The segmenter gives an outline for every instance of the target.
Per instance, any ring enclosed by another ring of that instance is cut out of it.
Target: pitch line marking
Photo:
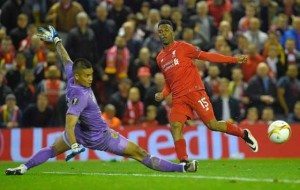
[[[276,183],[285,183],[296,184],[300,184],[300,180],[279,179],[263,178],[254,178],[238,177],[234,177],[214,176],[192,175],[183,175],[177,174],[179,175],[161,174],[142,174],[134,173],[130,174],[126,173],[116,173],[86,172],[82,172],[78,173],[74,172],[41,172],[45,174],[68,175],[73,175],[102,176],[125,176],[146,177],[157,177],[162,178],[160,177],[171,178],[179,178],[200,179],[205,179],[224,180],[228,180],[246,182],[255,182]]]

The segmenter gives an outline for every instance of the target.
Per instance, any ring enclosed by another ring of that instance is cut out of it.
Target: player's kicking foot
[[[184,164],[184,171],[187,172],[196,172],[198,168],[198,162],[195,160],[190,161],[192,162],[186,161],[181,163]]]
[[[257,152],[258,150],[258,145],[257,141],[248,129],[244,129],[244,133],[245,135],[243,139],[244,139],[244,140],[251,149],[253,152]]]
[[[24,164],[22,164],[18,167],[14,168],[8,168],[5,172],[6,175],[23,175],[25,172],[26,174],[27,168]]]

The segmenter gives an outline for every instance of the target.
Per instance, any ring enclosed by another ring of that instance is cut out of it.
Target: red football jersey
[[[237,59],[234,57],[221,55],[221,54],[206,52],[202,51],[198,48],[188,43],[181,41],[174,41],[173,43],[166,47],[161,50],[156,59],[157,63],[165,78],[166,82],[166,86],[164,91],[168,91],[172,92],[173,98],[182,96],[190,92],[205,89],[197,68],[193,62],[194,59],[198,59],[205,60],[213,62],[217,62],[226,63],[224,62],[232,63],[236,63]]]

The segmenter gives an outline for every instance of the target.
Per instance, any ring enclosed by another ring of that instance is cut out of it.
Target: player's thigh
[[[185,97],[182,97],[174,99],[173,100],[169,115],[169,122],[172,123],[177,123],[177,122],[181,123],[185,123],[188,118],[192,118],[193,114],[191,107],[184,101]]]
[[[106,137],[105,143],[107,147],[104,150],[111,153],[121,156],[129,157],[139,161],[143,161],[142,160],[147,154],[148,153],[136,144],[132,142],[117,132],[111,129],[109,131],[109,136]]]
[[[215,120],[215,117],[212,104],[211,104],[210,100],[205,91],[197,91],[190,93],[188,97],[189,97],[189,104],[192,108],[197,114],[200,119],[206,124],[210,121]]]
[[[56,139],[52,146],[54,148],[55,154],[56,155],[58,155],[65,152],[66,151],[70,149],[69,145],[66,143],[63,137],[63,135],[62,135]]]

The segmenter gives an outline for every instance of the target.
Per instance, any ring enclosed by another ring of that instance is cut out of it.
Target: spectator
[[[291,39],[293,39],[295,42],[296,48],[299,52],[300,50],[300,17],[293,17],[292,26],[293,27],[289,29],[284,32],[284,34],[281,39],[281,44],[284,45],[286,41],[286,40]]]
[[[185,28],[185,23],[182,22],[182,11],[181,13],[180,9],[174,8],[173,9],[171,13],[171,20],[174,24],[175,28],[175,37],[178,36],[180,36],[183,31],[184,26]]]
[[[123,78],[118,84],[118,91],[111,95],[110,98],[109,103],[114,105],[116,109],[116,116],[119,118],[123,118],[124,112],[125,112],[125,108],[127,101],[129,90],[131,88],[132,84],[131,80],[127,78]]]
[[[148,107],[148,105],[154,105],[158,107],[160,104],[160,102],[156,101],[155,100],[155,93],[160,92],[163,90],[165,84],[165,80],[163,74],[159,72],[154,75],[154,81],[155,85],[148,88],[145,95],[144,102],[145,107]]]
[[[57,66],[53,65],[49,67],[45,74],[46,79],[45,79],[40,82],[38,87],[39,91],[40,92],[44,92],[47,96],[49,102],[49,106],[50,106],[54,109],[56,106],[59,98],[64,92],[65,87],[66,85],[64,81],[60,80],[61,75],[59,70],[58,70]]]
[[[187,23],[191,20],[189,19],[194,16],[195,14],[196,16],[196,2],[198,1],[194,0],[187,0],[185,1],[184,2],[183,9],[182,13],[183,11],[183,22]]]
[[[17,27],[12,29],[9,35],[10,35],[11,38],[14,46],[16,50],[18,50],[20,45],[20,43],[27,35],[27,31],[28,19],[27,15],[22,13],[23,14],[18,15],[17,23]]]
[[[40,63],[39,61],[34,69],[35,79],[35,84],[37,84],[44,79],[45,79],[45,73],[48,69],[49,67],[53,65],[57,65],[57,56],[55,52],[50,51],[46,52],[42,50],[44,49],[40,49],[39,51],[38,49],[38,55],[42,56],[41,57],[41,61]],[[46,61],[42,61],[42,60],[46,59],[44,60]],[[43,57],[46,56],[46,58]],[[46,55],[43,54],[45,53]]]
[[[275,1],[271,0],[260,0],[258,6],[258,17],[262,22],[261,26],[261,30],[264,32],[267,32],[271,23],[271,22],[275,16],[278,12],[278,5]]]
[[[133,21],[126,21],[122,26],[119,31],[119,35],[124,37],[126,41],[127,48],[129,49],[131,57],[134,60],[138,55],[139,51],[142,46],[142,39],[144,35],[144,33],[138,28],[137,30],[136,25],[137,24]]]
[[[251,43],[252,44],[249,44],[247,49],[248,61],[244,64],[241,66],[244,78],[244,81],[247,82],[255,75],[257,68],[257,66],[259,63],[264,61],[263,57],[257,52],[257,48],[256,45]]]
[[[22,53],[17,53],[15,61],[13,64],[13,68],[7,71],[6,75],[7,85],[14,91],[17,86],[23,79],[23,74],[26,67],[26,59],[24,54]]]
[[[288,66],[288,67],[286,75],[282,77],[278,80],[277,87],[277,91],[279,104],[282,110],[285,115],[286,116],[293,111],[295,103],[299,100],[300,100],[300,81],[298,78],[297,80],[298,73],[298,69],[296,65],[292,64]]]
[[[250,25],[250,20],[255,17],[256,13],[256,8],[255,4],[251,3],[247,3],[249,4],[246,4],[245,11],[245,16],[240,19],[238,25],[238,29],[243,32],[247,31],[249,29]]]
[[[46,52],[46,48],[44,42],[40,40],[37,36],[33,35],[31,38],[31,42],[29,47],[26,49],[24,51],[25,54],[27,59],[27,64],[26,68],[39,70],[39,69],[43,68],[46,64],[46,57],[47,53]]]
[[[275,119],[274,110],[270,107],[265,107],[262,111],[261,119],[262,121],[263,122],[267,125],[271,124]]]
[[[37,91],[36,87],[33,82],[35,78],[32,70],[25,70],[24,73],[24,81],[23,81],[19,84],[15,90],[15,93],[17,102],[20,109],[23,110],[30,104],[35,102],[36,96],[36,91]],[[25,100],[27,101],[24,101]]]
[[[72,0],[59,0],[61,1],[57,2],[53,5],[51,7],[46,17],[46,22],[50,23],[51,24],[59,31],[65,33],[69,32],[70,30],[76,26],[76,16],[78,13],[83,11],[83,9],[81,5],[77,2]],[[64,38],[64,33],[63,36],[60,36]]]
[[[172,10],[171,6],[167,4],[165,4],[161,6],[160,11],[161,19],[171,20],[171,16]]]
[[[237,34],[236,41],[237,47],[238,48],[234,49],[233,53],[234,55],[239,54],[245,54],[247,51],[249,43],[248,39],[243,35],[241,34]]]
[[[144,67],[145,67],[149,68],[152,76],[154,76],[154,74],[158,72],[158,67],[154,60],[150,57],[151,55],[149,49],[146,47],[144,47],[140,49],[138,58],[134,60],[135,61],[129,64],[128,73],[129,78],[135,83],[138,81],[138,72],[139,68]]]
[[[130,57],[130,53],[126,45],[126,43],[125,38],[121,36],[117,36],[115,41],[115,45],[110,48],[107,52],[106,59],[105,73],[109,75],[113,75],[118,80],[125,78],[127,78],[127,75]]]
[[[268,52],[267,55],[266,60],[265,60],[267,64],[270,69],[270,75],[276,80],[278,78],[279,78],[284,75],[286,69],[285,68],[286,66],[284,62],[281,62],[281,58],[280,60],[278,53],[277,48],[276,46],[271,46],[268,48]]]
[[[295,44],[295,40],[291,39],[287,39],[289,40],[286,40],[285,45],[285,51],[284,49],[285,55],[285,62],[287,65],[292,64],[298,64],[299,66],[300,60],[300,51],[297,50]]]
[[[107,104],[104,109],[104,113],[103,111],[102,116],[105,121],[108,125],[109,127],[115,130],[121,130],[123,128],[121,124],[121,120],[115,116],[116,114],[116,110],[115,106],[111,104]]]
[[[214,18],[215,26],[218,27],[220,22],[222,21],[224,15],[230,13],[232,9],[232,5],[230,1],[228,0],[208,0],[208,4],[209,14]]]
[[[208,69],[208,75],[205,79],[205,82],[209,83],[208,84],[212,89],[212,96],[215,97],[219,95],[220,78],[219,76],[220,72],[219,67],[217,65],[211,64]]]
[[[53,110],[50,106],[49,107],[47,94],[43,93],[41,93],[37,96],[37,100],[36,103],[31,104],[26,107],[24,111],[23,118],[23,126],[26,127],[46,127],[53,126],[53,118],[54,114]]]
[[[19,42],[19,47],[18,51],[22,52],[29,48],[31,45],[31,38],[33,37],[37,30],[36,26],[34,24],[30,24],[27,28],[27,36],[21,40],[20,44]]]
[[[0,54],[0,69],[9,70],[13,68],[13,61],[15,57],[15,50],[13,45],[12,44],[11,38],[7,36],[1,41]]]
[[[261,24],[259,19],[257,18],[252,18],[250,19],[249,30],[244,33],[245,37],[247,38],[249,42],[254,43],[258,49],[258,52],[262,51],[265,43],[268,37],[266,33],[260,30],[260,24]]]
[[[137,124],[141,122],[144,114],[144,107],[143,103],[140,99],[140,93],[138,88],[134,87],[131,87],[129,91],[128,99],[126,104],[125,111],[122,121],[124,124],[131,125]]]
[[[293,113],[289,115],[288,120],[289,123],[300,123],[300,101],[297,101],[295,105],[294,106]]]
[[[224,37],[231,49],[235,48],[236,46],[234,39],[234,36],[232,31],[231,26],[229,22],[224,20],[225,21],[221,21],[218,29],[218,35],[220,35]]]
[[[149,17],[148,15],[147,20],[145,26],[142,27],[145,33],[146,38],[147,37],[152,34],[156,32],[158,22],[159,22],[161,18],[160,15],[159,11],[156,9],[151,9],[149,13]]]
[[[114,44],[114,40],[116,35],[116,26],[114,21],[110,19],[107,18],[108,13],[106,7],[102,5],[99,5],[96,10],[96,13],[97,19],[93,20],[93,21],[90,26],[93,31],[95,35],[95,36],[96,47],[99,60],[103,54],[104,54],[105,50],[112,46]]]
[[[239,121],[240,119],[240,109],[238,100],[237,100],[231,96],[230,97],[229,90],[229,80],[225,78],[221,78],[220,81],[219,92],[220,90],[220,95],[212,100],[212,104],[214,108],[215,112],[215,116],[217,120],[223,120],[228,121],[226,120],[235,121]]]
[[[0,106],[4,104],[5,102],[5,98],[7,95],[12,93],[12,91],[10,87],[5,84],[5,75],[4,71],[0,69]]]
[[[156,126],[158,125],[158,121],[156,120],[157,114],[157,107],[153,105],[149,105],[148,107],[147,105],[145,117],[143,123],[142,122],[142,127],[147,127]]]
[[[17,27],[17,21],[16,23],[19,14],[24,13],[25,13],[29,16],[31,16],[30,7],[26,5],[26,1],[24,0],[8,0],[2,5],[1,10],[1,15],[0,22],[6,27],[7,31],[7,33],[11,33],[10,32],[13,28]]]
[[[1,106],[0,111],[0,128],[9,128],[9,129],[13,128],[20,127],[21,117],[21,111],[17,105],[16,104],[16,98],[14,94],[8,94],[5,98],[5,104]]]
[[[268,76],[269,70],[269,69],[266,63],[263,62],[258,65],[256,75],[250,79],[246,93],[250,100],[250,106],[254,106],[255,107],[261,112],[263,108],[267,106],[272,107],[274,110],[276,101],[277,94],[276,90],[276,85],[272,79]]]
[[[59,98],[55,109],[54,110],[54,114],[53,125],[58,126],[65,126],[65,114],[67,113],[68,105],[67,107],[67,103],[66,99],[67,101],[66,95],[64,92]]]
[[[142,4],[140,8],[136,14],[136,17],[139,23],[144,24],[142,25],[146,24],[147,20],[148,16],[149,17],[150,10],[151,6],[150,8],[150,3],[148,2],[142,2]]]
[[[150,51],[151,57],[153,59],[155,59],[157,55],[162,48],[162,45],[159,38],[157,31],[155,31],[152,33],[144,40],[143,47],[147,47]]]
[[[80,58],[84,58],[90,61],[91,63],[96,64],[97,59],[98,60],[97,56],[96,47],[96,42],[95,35],[93,31],[89,26],[89,20],[88,16],[85,12],[81,12],[77,14],[76,18],[76,22],[77,26],[71,30],[68,34],[66,42],[66,50],[68,51],[71,58],[73,60]]]
[[[238,67],[236,67],[232,69],[232,81],[230,81],[229,86],[229,94],[234,98],[239,101],[240,107],[239,105],[241,114],[243,117],[245,113],[245,109],[249,103],[249,97],[246,96],[247,83],[243,81],[243,77],[242,70]]]
[[[216,32],[216,28],[214,24],[214,18],[209,15],[208,14],[208,5],[206,1],[201,1],[196,4],[196,9],[197,15],[192,16],[189,20],[190,25],[194,28],[196,29],[196,37],[200,36],[204,36],[203,43],[209,42],[212,37],[213,36],[214,36]]]
[[[284,50],[279,41],[279,36],[278,32],[272,31],[271,30],[268,34],[268,38],[264,45],[263,54],[264,57],[266,58],[268,55],[270,49],[273,48],[273,49],[275,48],[277,56],[279,60],[284,66],[285,62]]]
[[[157,114],[157,118],[156,119],[160,125],[167,125],[169,122],[168,118],[170,113],[170,109],[172,102],[172,95],[169,95],[162,101],[160,106],[158,106]]]
[[[139,89],[140,95],[141,102],[142,101],[144,101],[147,89],[152,87],[154,84],[151,79],[151,75],[150,70],[148,67],[142,66],[144,67],[140,67],[137,74],[139,81],[134,85]]]
[[[127,19],[128,15],[131,13],[131,9],[128,7],[124,5],[124,0],[113,0],[112,2],[112,6],[110,10],[109,11],[108,18],[114,20],[114,21],[116,24],[116,25],[117,31]]]
[[[258,118],[259,118],[258,109],[255,107],[250,107],[247,111],[246,118],[240,122],[239,126],[243,127],[242,128],[246,127],[247,128],[252,126],[256,126],[259,123],[261,123]]]

